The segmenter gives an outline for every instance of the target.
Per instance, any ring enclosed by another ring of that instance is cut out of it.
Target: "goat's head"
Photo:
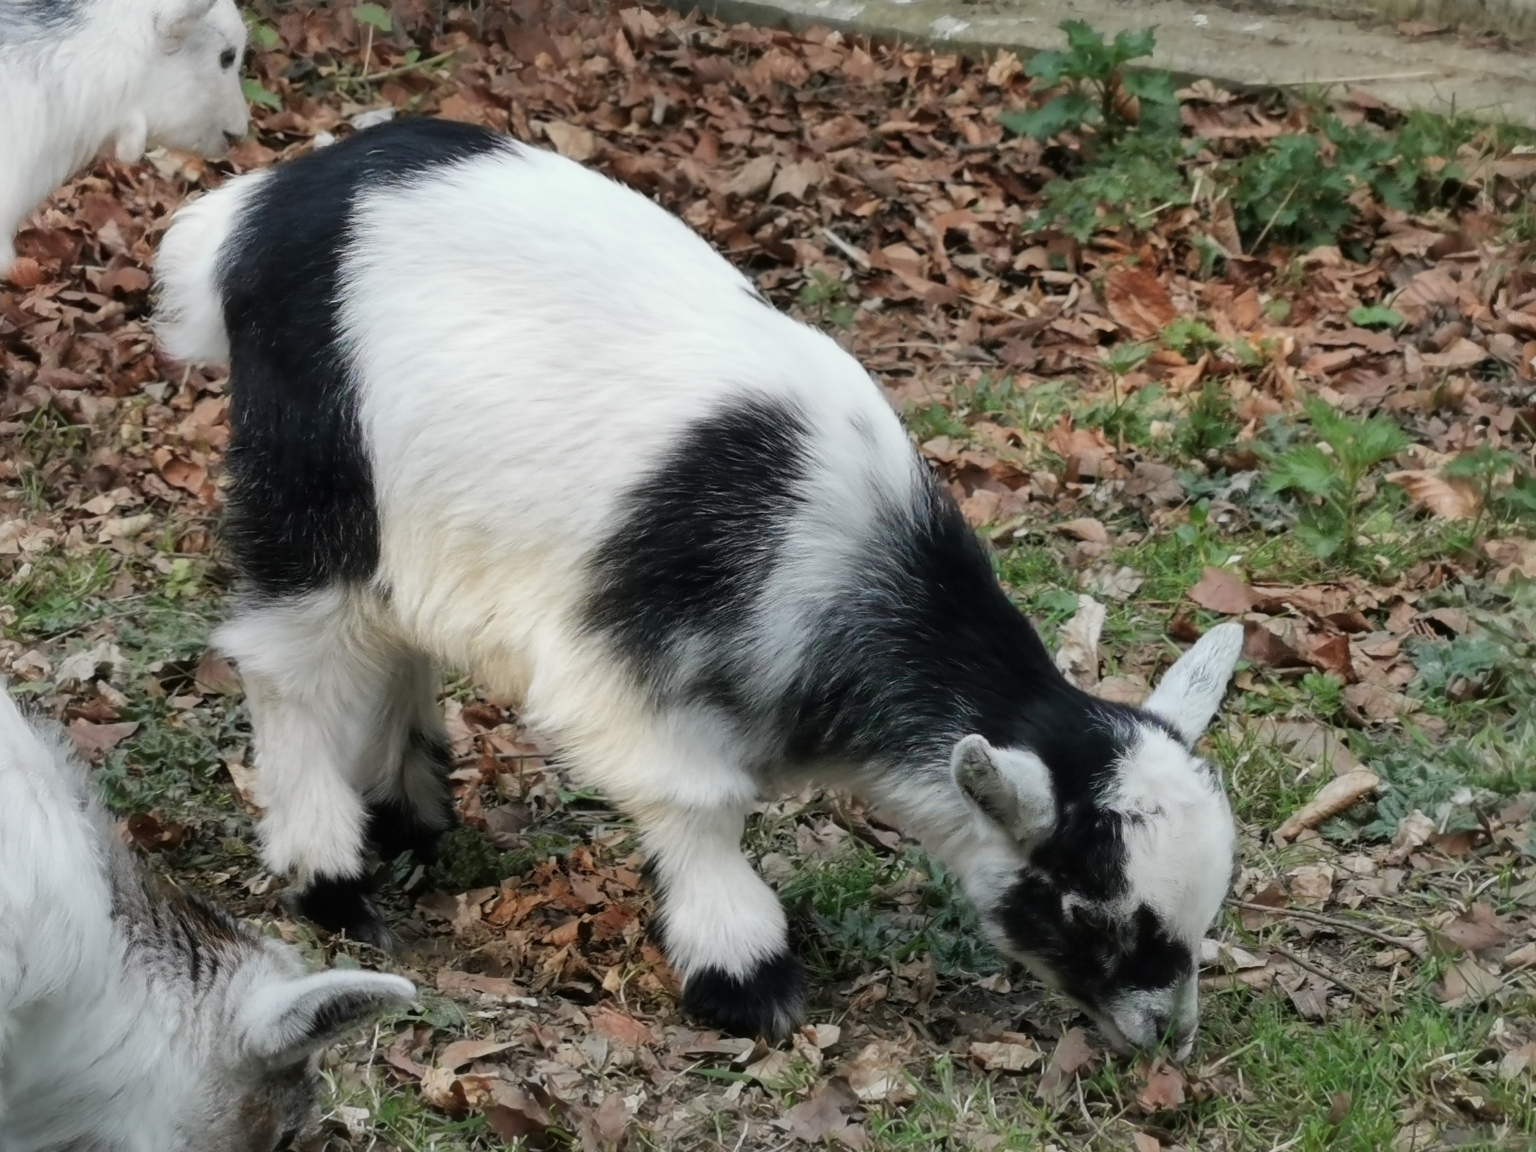
[[[187,929],[146,944],[143,959],[158,987],[177,990],[187,1026],[180,1040],[182,1113],[176,1120],[171,1152],[276,1152],[287,1147],[308,1124],[319,1093],[318,1053],[342,1034],[415,997],[414,986],[402,977],[352,969],[308,973],[291,948],[260,936],[200,901],[173,897],[169,910]]]
[[[233,0],[156,0],[145,6],[153,23],[150,58],[146,61],[138,108],[129,110],[130,125],[118,139],[118,157],[131,160],[148,144],[158,144],[214,157],[224,155],[231,141],[246,134],[250,117],[241,86],[240,71],[247,40],[246,28]]]
[[[959,741],[952,760],[955,780],[980,819],[1003,831],[1013,850],[989,876],[969,883],[992,936],[1003,949],[1090,1013],[1114,1046],[1126,1051],[1169,1039],[1182,1055],[1191,1047],[1197,1020],[1197,967],[1200,942],[1220,909],[1231,878],[1235,841],[1234,822],[1218,774],[1192,750],[1214,715],[1241,652],[1243,629],[1234,623],[1213,628],[1174,665],[1141,710],[1105,705],[1093,731],[1058,734],[1047,757],[1057,760],[1066,746],[1075,758],[1089,747],[1101,761],[1085,783],[1080,771],[1056,771],[1037,751],[993,746],[976,734]]]

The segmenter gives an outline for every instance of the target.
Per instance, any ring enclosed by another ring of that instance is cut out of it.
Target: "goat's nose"
[[[1153,1011],[1148,1018],[1148,1025],[1152,1034],[1153,1043],[1158,1043],[1166,1040],[1169,1036],[1171,1017],[1169,1013],[1160,1011]]]
[[[238,133],[224,130],[223,133],[227,145],[232,146],[244,139],[245,135],[244,131]]]

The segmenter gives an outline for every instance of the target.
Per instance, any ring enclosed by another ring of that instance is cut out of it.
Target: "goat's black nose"
[[[1149,1015],[1148,1021],[1153,1034],[1157,1042],[1165,1041],[1169,1035],[1171,1017],[1168,1013],[1160,1012],[1154,1012]]]

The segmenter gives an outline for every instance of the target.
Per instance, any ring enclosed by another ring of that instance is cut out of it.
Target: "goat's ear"
[[[156,7],[155,24],[156,30],[166,41],[179,41],[184,39],[211,10],[217,0],[160,0]]]
[[[1049,834],[1055,823],[1055,799],[1048,768],[1038,755],[1027,751],[993,748],[983,736],[972,734],[961,739],[953,750],[951,768],[955,781],[961,792],[985,815],[1021,843],[1031,843]]]
[[[1187,746],[1192,748],[1204,732],[1218,708],[1243,649],[1244,626],[1235,622],[1228,622],[1210,629],[1172,666],[1144,705],[1145,709],[1172,725]]]
[[[245,1004],[240,1017],[242,1055],[272,1068],[296,1063],[353,1028],[414,999],[415,985],[401,977],[374,972],[333,970],[298,978],[277,980],[256,989]]]

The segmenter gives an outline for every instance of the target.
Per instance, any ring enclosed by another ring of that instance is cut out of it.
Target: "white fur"
[[[161,939],[148,915],[153,901],[87,790],[83,772],[71,762],[58,735],[32,728],[0,687],[0,1148],[7,1152],[85,1148],[133,1152],[270,1152],[275,1134],[260,1128],[261,1107],[242,1112],[242,1102],[257,1097],[269,1071],[290,1072],[335,1034],[315,1027],[315,1014],[323,1005],[339,1006],[343,1025],[415,996],[409,981],[377,973],[337,971],[308,976],[293,949],[250,933],[202,942],[204,980],[194,988],[177,959],[185,954],[185,939]],[[215,953],[221,967],[213,974],[208,962]]]
[[[82,0],[77,19],[53,29],[25,25],[19,0],[0,0],[0,275],[13,261],[12,237],[23,219],[42,199],[110,143],[120,160],[134,161],[153,143],[218,157],[228,148],[228,136],[244,136],[249,116],[240,86],[239,67],[246,46],[246,30],[233,0]],[[220,59],[233,52],[233,64],[225,68]]]

